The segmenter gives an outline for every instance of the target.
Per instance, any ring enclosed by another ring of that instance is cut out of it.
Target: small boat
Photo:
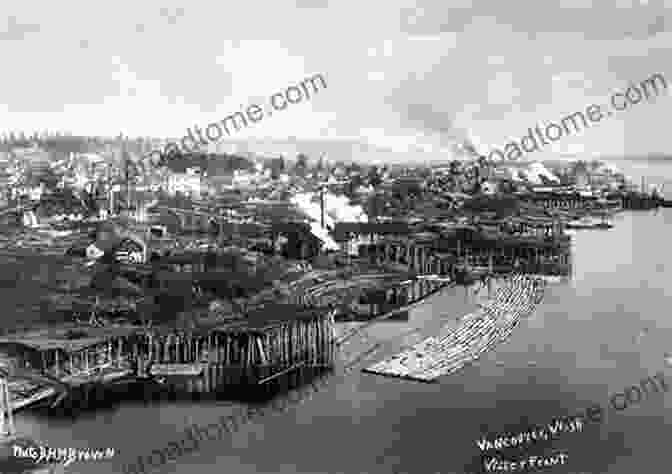
[[[6,377],[12,411],[16,411],[48,403],[65,391],[62,384],[58,384],[36,374],[11,374]]]
[[[604,220],[600,222],[596,222],[590,217],[589,216],[567,223],[566,228],[571,229],[609,229],[613,228],[613,225]]]

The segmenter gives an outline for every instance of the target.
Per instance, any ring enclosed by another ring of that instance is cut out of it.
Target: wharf
[[[353,320],[366,321],[421,300],[449,285],[452,280],[448,278],[442,278],[437,275],[419,275],[410,278],[405,274],[364,274],[354,275],[347,279],[323,281],[294,294],[290,297],[295,303],[319,308],[335,308],[335,321],[348,321]]]
[[[500,233],[489,234],[468,226],[456,229],[451,234],[434,236],[425,240],[395,239],[382,239],[377,242],[360,247],[361,256],[373,263],[389,265],[403,265],[415,272],[455,276],[456,268],[461,266],[497,268],[504,273],[515,271],[531,273],[544,273],[560,275],[571,274],[571,237],[563,233],[560,224],[556,222],[552,224],[556,230],[546,229],[543,237],[528,236],[522,235],[510,236]]]
[[[0,353],[8,366],[10,375],[21,370],[52,381],[52,386],[67,390],[68,397],[59,397],[58,402],[87,406],[91,394],[113,383],[146,380],[156,376],[186,376],[185,380],[179,380],[178,389],[191,393],[219,393],[265,384],[269,381],[292,376],[303,366],[327,368],[333,366],[335,355],[333,314],[325,310],[305,308],[287,304],[272,304],[249,311],[244,319],[225,322],[214,322],[189,328],[162,326],[143,328],[135,326],[101,327],[67,327],[44,329],[0,338]]]
[[[622,205],[624,209],[633,210],[648,210],[657,208],[664,204],[664,201],[658,197],[645,193],[628,193],[622,197]]]

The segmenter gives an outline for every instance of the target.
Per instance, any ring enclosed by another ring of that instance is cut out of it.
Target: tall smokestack
[[[325,226],[325,195],[324,197],[325,192],[324,185],[322,185],[320,189],[320,196],[321,216],[321,226],[324,230]]]
[[[114,200],[113,202],[114,196],[112,186],[112,181],[111,164],[108,164],[107,175],[107,183],[108,199],[109,211],[110,215],[112,215],[114,211]]]

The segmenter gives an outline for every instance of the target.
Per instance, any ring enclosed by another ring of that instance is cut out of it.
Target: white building
[[[187,168],[186,173],[173,173],[168,177],[167,188],[167,192],[170,194],[180,193],[200,196],[203,191],[203,187],[202,176],[199,169]]]
[[[29,189],[29,199],[33,200],[34,201],[40,201],[41,198],[44,193],[45,189],[44,183],[40,183],[39,186],[34,187]]]
[[[484,194],[488,194],[491,195],[496,193],[498,187],[496,182],[490,181],[484,181],[481,186],[481,190]]]

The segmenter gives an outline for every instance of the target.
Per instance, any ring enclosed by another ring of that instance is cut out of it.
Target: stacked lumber
[[[175,376],[179,375],[186,376],[201,376],[208,364],[192,364],[186,363],[182,364],[178,363],[176,364],[155,364],[151,366],[150,371],[152,375],[168,375]]]

